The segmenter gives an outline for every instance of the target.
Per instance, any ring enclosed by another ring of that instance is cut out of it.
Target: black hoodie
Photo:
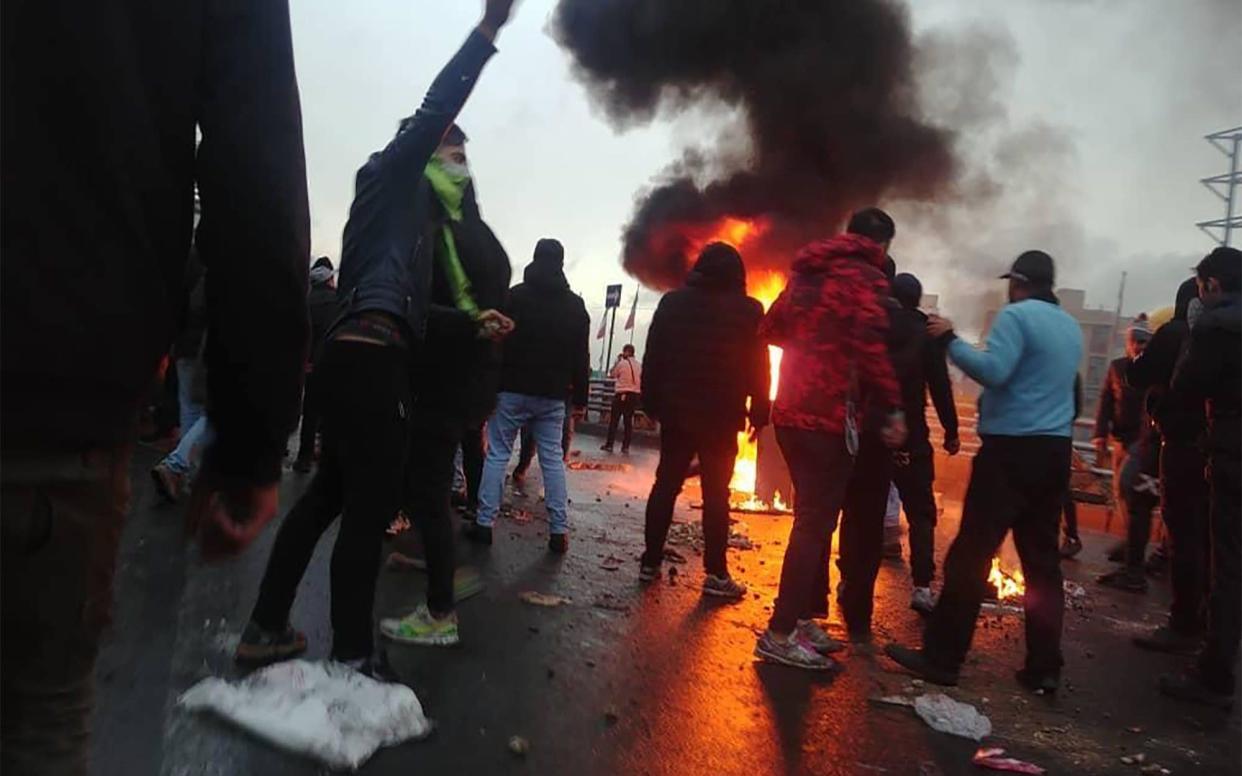
[[[1242,300],[1236,292],[1210,304],[1193,328],[1187,353],[1177,369],[1172,384],[1173,390],[1195,400],[1205,401],[1209,428],[1209,448],[1212,455],[1236,461],[1242,456]]]
[[[1156,330],[1142,354],[1132,362],[1126,374],[1127,383],[1135,389],[1147,392],[1148,411],[1164,439],[1192,443],[1202,436],[1206,426],[1203,400],[1171,389],[1171,385],[1176,367],[1189,343],[1190,330],[1187,319],[1189,304],[1198,294],[1197,282],[1193,278],[1184,282],[1178,289],[1173,319]]]
[[[746,400],[751,399],[749,418],[755,426],[767,425],[769,414],[769,361],[767,348],[757,334],[764,312],[759,302],[745,295],[745,269],[736,251],[709,251],[698,260],[684,287],[666,294],[660,301],[651,324],[644,356],[643,395],[644,410],[664,424],[695,430],[717,428],[742,428],[747,417]]]
[[[589,333],[590,321],[581,297],[571,292],[559,261],[535,260],[524,270],[524,282],[510,289],[504,311],[515,323],[515,331],[504,341],[500,382],[500,391],[564,400],[571,397],[575,407],[586,407],[589,391]]]

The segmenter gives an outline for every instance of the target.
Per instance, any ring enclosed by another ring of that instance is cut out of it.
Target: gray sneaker
[[[787,639],[776,637],[769,631],[765,631],[758,641],[754,651],[755,656],[765,661],[813,671],[828,671],[836,669],[838,665],[834,660],[821,654],[796,631]]]
[[[913,592],[910,605],[910,608],[921,614],[929,614],[933,611],[936,601],[935,597],[929,587],[916,587]]]
[[[705,595],[737,600],[744,598],[747,592],[747,587],[728,576],[721,577],[708,574],[706,578],[702,590]]]
[[[844,650],[846,644],[829,636],[818,624],[811,620],[802,620],[797,623],[796,634],[813,646],[815,650],[821,654],[826,655]]]

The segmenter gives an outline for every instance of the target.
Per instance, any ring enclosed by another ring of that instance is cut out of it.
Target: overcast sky
[[[926,290],[944,295],[947,314],[970,317],[970,296],[953,291],[991,289],[991,275],[1025,247],[1046,247],[1058,257],[1062,285],[1087,288],[1090,305],[1113,306],[1121,271],[1128,269],[1127,312],[1167,305],[1190,264],[1213,246],[1193,223],[1223,216],[1223,204],[1198,183],[1199,178],[1225,172],[1229,161],[1201,138],[1206,133],[1242,124],[1242,81],[1237,64],[1242,22],[1241,0],[918,0],[910,12],[916,35],[943,35],[950,58],[971,35],[1002,44],[993,58],[998,119],[978,149],[963,145],[963,154],[986,156],[1009,189],[979,213],[958,214],[951,224],[918,221],[929,210],[891,203],[900,225],[895,253],[903,265],[923,277]],[[625,283],[623,319],[636,285],[619,266],[619,236],[638,190],[692,139],[701,117],[664,117],[655,124],[618,134],[593,109],[585,89],[570,76],[567,59],[545,31],[554,0],[525,0],[497,42],[499,48],[459,120],[470,137],[468,149],[484,216],[510,253],[516,282],[539,236],[557,236],[566,246],[569,281],[585,298],[597,322],[606,283]],[[295,0],[290,6],[304,117],[314,252],[337,259],[356,169],[369,153],[389,140],[399,118],[412,112],[436,73],[477,20],[482,3],[466,0]],[[638,319],[649,318],[657,294],[645,292]],[[976,258],[961,261],[967,242]]]

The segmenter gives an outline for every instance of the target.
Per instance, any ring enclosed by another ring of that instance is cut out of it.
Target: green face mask
[[[465,191],[471,180],[468,168],[464,165],[446,163],[438,157],[432,156],[425,169],[425,174],[439,200],[452,220],[460,221],[462,217],[461,207]]]
[[[457,222],[462,220],[462,203],[465,191],[470,181],[470,176],[459,169],[451,169],[437,157],[433,156],[425,168],[425,175],[450,220]],[[480,310],[474,300],[471,284],[462,266],[450,226],[446,222],[442,228],[443,250],[438,252],[441,264],[448,282],[457,308],[477,318]]]

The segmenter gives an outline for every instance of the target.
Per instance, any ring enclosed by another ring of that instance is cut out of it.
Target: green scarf
[[[471,284],[462,266],[448,221],[442,227],[443,250],[438,253],[441,264],[447,278],[456,308],[477,318],[480,311],[474,299]],[[470,177],[446,171],[438,158],[433,156],[426,166],[425,175],[450,220],[457,223],[463,220],[462,206],[465,190],[470,181]]]

